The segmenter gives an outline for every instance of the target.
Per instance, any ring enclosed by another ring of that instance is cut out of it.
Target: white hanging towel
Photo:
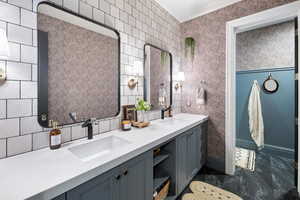
[[[260,98],[260,88],[258,83],[257,80],[255,80],[252,87],[251,92],[249,99],[248,109],[249,119],[249,127],[251,135],[251,136],[255,142],[258,148],[258,150],[261,150],[264,146],[264,125],[262,113],[262,108]]]

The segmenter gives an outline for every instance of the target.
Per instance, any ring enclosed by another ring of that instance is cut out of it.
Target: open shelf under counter
[[[165,152],[162,152],[162,153],[154,157],[153,165],[154,167],[161,163],[165,160],[169,158],[169,154]]]

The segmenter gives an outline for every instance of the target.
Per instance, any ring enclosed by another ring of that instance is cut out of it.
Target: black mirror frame
[[[173,103],[173,58],[172,53],[168,51],[156,46],[149,43],[146,43],[144,46],[144,59],[143,63],[144,67],[144,72],[145,74],[146,64],[146,47],[149,46],[155,48],[164,52],[168,53],[170,57],[170,105],[168,106],[172,107]],[[147,89],[146,85],[147,80],[144,73],[144,87],[143,85],[144,91],[144,100],[147,101]]]
[[[48,118],[48,88],[44,89],[39,86],[43,85],[48,84],[48,78],[42,78],[41,74],[42,64],[38,58],[38,114],[37,118],[40,125],[45,128],[49,128],[48,123],[49,119]],[[41,5],[48,5],[55,8],[68,13],[69,14],[76,16],[93,23],[97,25],[101,26],[115,32],[118,38],[118,58],[119,56],[118,65],[118,72],[119,70],[118,77],[118,109],[117,113],[113,116],[111,117],[115,117],[119,115],[121,110],[121,97],[120,90],[121,64],[121,42],[120,33],[115,29],[102,23],[93,20],[89,18],[59,6],[53,3],[44,1],[37,4],[37,14],[38,12],[38,7]],[[63,124],[61,125],[65,126],[70,125],[78,123],[82,123],[84,121],[79,121],[75,123]],[[42,103],[42,98],[44,101],[46,96],[47,98],[47,106],[46,103]],[[37,46],[38,50],[38,56],[39,54],[39,42],[38,42]],[[37,35],[37,41],[39,41],[39,38]],[[97,120],[103,119],[101,118],[97,118]],[[45,117],[45,113],[47,113],[46,115]],[[37,30],[38,32],[38,27]]]

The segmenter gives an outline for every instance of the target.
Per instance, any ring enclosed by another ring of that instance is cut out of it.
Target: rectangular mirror
[[[117,116],[120,110],[120,39],[119,34],[116,30],[67,10],[46,2],[39,3],[37,17],[38,41],[39,87],[38,90],[38,115],[39,123],[44,127],[48,127],[48,120],[53,120],[58,121],[60,125],[71,124],[75,122],[81,122],[91,118],[95,118],[100,119]],[[70,113],[75,119],[70,118]]]
[[[172,54],[169,52],[160,48],[150,44],[146,44],[144,47],[144,70],[145,74],[144,81],[144,99],[149,102],[152,106],[152,110],[156,110],[166,108],[172,105]]]

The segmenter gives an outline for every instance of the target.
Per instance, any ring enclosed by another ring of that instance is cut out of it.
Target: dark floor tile
[[[290,193],[291,190],[292,192],[295,187],[294,186],[294,176],[293,161],[290,159],[286,159],[281,157],[275,156],[271,156],[271,170],[272,178],[274,193],[274,199],[284,199],[285,195]]]
[[[194,181],[202,181],[221,188],[234,193],[243,198],[243,200],[300,200],[297,192],[293,182],[294,178],[294,170],[292,164],[293,160],[271,155],[267,153],[262,152],[258,152],[256,156],[256,167],[254,172],[240,168],[236,167],[236,172],[234,176],[225,175],[222,173],[206,168],[203,169],[199,174],[195,176]],[[183,194],[191,192],[187,187]],[[177,199],[180,200],[181,196]]]
[[[296,188],[292,189],[286,193],[279,197],[273,199],[276,200],[300,200],[300,198]]]

